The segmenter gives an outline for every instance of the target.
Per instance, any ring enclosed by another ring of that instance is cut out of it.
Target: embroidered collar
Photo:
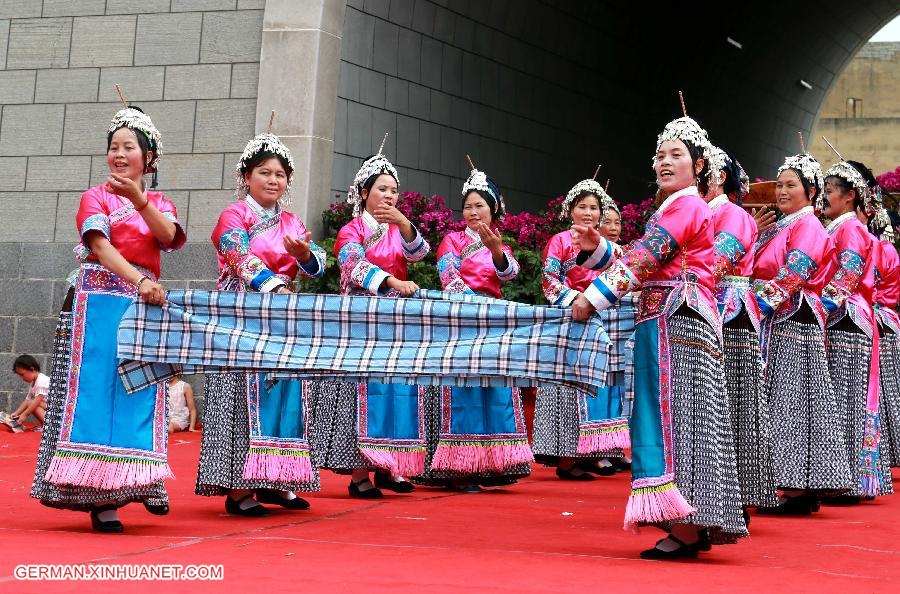
[[[791,225],[795,221],[807,215],[814,215],[814,207],[810,205],[802,208],[794,213],[785,216],[771,227],[760,234],[758,240],[754,246],[758,250],[768,243],[772,239],[780,233],[784,229]]]
[[[708,203],[709,208],[714,211],[726,203],[730,201],[726,194],[721,194],[715,198]]]
[[[470,238],[475,241],[481,241],[481,238],[477,231],[474,230],[467,226],[465,230],[466,235]]]
[[[851,211],[843,214],[836,218],[826,227],[826,231],[831,235],[845,222],[851,219],[856,217],[855,212]]]
[[[254,213],[262,220],[267,220],[277,215],[280,211],[280,207],[278,203],[273,207],[266,208],[262,206],[248,194],[244,199],[247,204]]]
[[[676,192],[670,195],[660,206],[655,213],[660,214],[670,205],[676,200],[682,196],[693,194],[694,195],[698,195],[697,187],[692,185]]]
[[[370,212],[364,209],[362,212],[361,217],[364,223],[369,229],[374,231],[378,229],[384,225],[385,231],[388,226],[387,224],[379,223]]]

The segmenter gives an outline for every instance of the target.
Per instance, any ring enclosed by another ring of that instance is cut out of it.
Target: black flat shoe
[[[145,509],[150,513],[156,515],[162,516],[168,514],[170,510],[169,506],[166,504],[156,504],[150,503],[146,500],[143,500],[142,502]]]
[[[390,476],[376,472],[374,484],[377,488],[389,490],[398,493],[410,493],[416,490],[415,486],[409,481],[393,481]]]
[[[378,499],[383,498],[383,494],[381,490],[375,487],[361,492],[356,482],[351,481],[348,488],[350,497],[364,499]]]
[[[632,466],[630,462],[625,461],[624,459],[618,458],[611,458],[610,461],[614,470],[617,472],[622,472],[630,470]]]
[[[757,507],[757,513],[763,515],[810,515],[814,512],[819,510],[819,505],[815,497],[807,494],[788,498],[780,504],[774,507]]]
[[[823,497],[820,501],[825,504],[830,505],[842,506],[857,505],[861,502],[861,498],[858,496],[848,495],[843,495],[833,496],[827,497]]]
[[[116,510],[117,508],[113,505],[105,505],[93,508],[90,511],[91,522],[93,530],[104,533],[122,533],[124,530],[124,526],[119,520],[103,521],[98,518],[99,514],[105,511]]]
[[[253,496],[250,494],[237,501],[232,500],[230,496],[226,496],[225,505],[226,512],[233,515],[237,515],[247,517],[266,517],[271,515],[270,510],[258,504],[245,509],[240,508],[240,503]]]
[[[602,476],[612,476],[616,474],[616,471],[614,467],[610,466],[599,467],[591,463],[582,462],[575,465],[584,472]]]
[[[749,527],[751,520],[750,514],[748,509],[747,508],[743,508],[742,512],[745,523],[745,526],[749,528]]]
[[[640,552],[640,558],[650,560],[672,560],[690,558],[696,558],[701,549],[699,539],[696,543],[687,544],[670,534],[667,538],[675,542],[679,547],[672,551],[664,551],[656,547]],[[667,539],[662,539],[656,543],[658,545]]]
[[[281,506],[283,508],[293,510],[306,510],[310,508],[309,502],[297,495],[292,499],[286,499],[280,495],[277,491],[265,489],[256,491],[256,501],[263,503]]]
[[[579,474],[575,474],[570,470],[566,470],[558,467],[555,472],[559,479],[571,481],[592,481],[596,478],[590,473],[583,471]]]

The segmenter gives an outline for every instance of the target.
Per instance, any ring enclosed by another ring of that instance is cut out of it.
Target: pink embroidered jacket
[[[894,330],[895,334],[900,334],[900,317],[896,310],[900,296],[900,256],[892,243],[887,241],[877,241],[875,245],[876,263],[876,277],[874,303],[879,322],[888,326]]]
[[[428,242],[416,231],[416,237],[410,242],[406,242],[396,225],[379,224],[368,211],[363,211],[362,215],[354,219],[339,230],[334,249],[341,269],[341,293],[347,294],[393,295],[394,291],[387,291],[381,285],[389,275],[401,280],[407,280],[407,263],[419,261],[427,255],[430,250]]]
[[[831,223],[826,230],[834,241],[836,269],[831,279],[822,291],[822,301],[829,314],[828,324],[833,325],[845,316],[850,315],[854,322],[871,337],[873,329],[874,317],[873,303],[875,284],[875,264],[874,249],[877,242],[867,229],[857,218],[854,211],[840,216]]]
[[[272,213],[268,213],[249,196],[245,199],[231,204],[221,214],[210,238],[216,248],[220,275],[218,281],[218,290],[271,292],[290,284],[299,272],[306,277],[317,277],[323,274],[326,262],[324,250],[311,241],[312,260],[304,266],[285,250],[283,240],[287,236],[297,239],[306,239],[307,229],[295,214],[278,208]]]
[[[713,268],[713,272],[716,283],[715,294],[724,324],[737,317],[745,308],[755,327],[759,329],[760,313],[755,299],[750,291],[750,278],[753,272],[754,248],[758,234],[757,226],[754,220],[744,209],[730,201],[727,195],[722,194],[708,203],[712,216],[715,254]]]
[[[796,212],[786,216],[761,234],[757,242],[752,288],[763,316],[774,315],[774,321],[779,322],[793,315],[801,306],[804,300],[810,305],[820,325],[824,331],[826,317],[824,308],[820,300],[821,291],[832,276],[836,267],[833,241],[815,216],[812,206],[807,206]]]
[[[502,299],[501,283],[515,277],[519,271],[519,265],[508,246],[503,245],[503,250],[506,256],[507,267],[503,270],[499,270],[495,267],[490,250],[483,244],[478,233],[468,228],[464,230],[450,233],[442,240],[437,253],[437,266],[443,289],[450,292],[471,293]]]
[[[713,292],[715,282],[712,268],[715,256],[712,214],[706,202],[699,196],[695,187],[691,186],[670,195],[648,221],[644,236],[623,248],[623,255],[614,261],[584,292],[585,297],[599,310],[604,310],[618,302],[626,293],[641,289],[637,322],[673,314],[683,302],[702,315],[718,333],[722,329]],[[584,265],[596,268],[603,266],[589,266],[593,262],[602,262],[604,256],[599,253],[607,250],[606,258],[616,248],[614,243],[601,244]]]
[[[580,250],[574,243],[570,231],[566,230],[553,236],[543,251],[543,266],[542,285],[543,291],[549,303],[564,306],[570,305],[578,293],[583,293],[586,289],[598,276],[600,272],[576,264],[576,260]]]
[[[96,257],[89,249],[83,239],[85,234],[90,231],[97,231],[103,234],[127,261],[146,270],[158,278],[160,273],[160,251],[171,252],[183,246],[186,240],[186,234],[177,219],[177,212],[174,204],[158,192],[147,190],[146,195],[149,201],[169,220],[175,224],[176,234],[170,246],[163,246],[155,237],[147,224],[129,200],[107,191],[105,183],[92,187],[83,193],[76,216],[76,223],[82,240],[74,250],[81,261],[97,261]]]

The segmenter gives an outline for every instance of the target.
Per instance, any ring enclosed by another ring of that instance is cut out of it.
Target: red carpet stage
[[[645,529],[638,536],[621,530],[628,485],[626,474],[585,483],[558,481],[553,471],[537,466],[534,476],[512,487],[467,496],[424,487],[410,495],[391,495],[375,502],[348,499],[346,478],[323,472],[323,492],[309,497],[313,509],[303,512],[275,511],[270,518],[255,519],[226,516],[222,499],[193,496],[200,434],[180,433],[171,439],[170,458],[177,479],[168,482],[172,512],[166,517],[152,516],[136,503],[121,511],[125,534],[103,535],[91,531],[88,514],[46,509],[28,496],[40,434],[0,432],[0,512],[3,553],[0,557],[0,592],[125,592],[143,593],[244,591],[254,594],[289,592],[426,592],[430,593],[615,592],[890,592],[900,581],[900,494],[853,507],[825,507],[811,518],[752,517],[751,538],[738,545],[719,547],[692,562],[641,561],[636,554],[662,537],[660,531]],[[98,581],[17,581],[13,568],[25,564],[89,564],[223,564],[225,581],[111,582]]]

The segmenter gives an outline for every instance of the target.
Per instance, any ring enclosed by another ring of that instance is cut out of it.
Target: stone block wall
[[[64,296],[64,276],[77,266],[71,249],[78,239],[73,220],[81,192],[105,179],[106,125],[120,105],[113,84],[120,84],[127,99],[148,112],[163,135],[164,154],[159,173],[159,187],[175,202],[191,243],[183,250],[163,257],[163,279],[169,288],[212,288],[217,269],[208,236],[222,207],[233,199],[233,167],[247,139],[254,134],[264,0],[18,0],[0,3],[0,409],[7,409],[22,400],[25,387],[10,368],[17,354],[34,353],[46,368],[52,348],[56,316]]]

